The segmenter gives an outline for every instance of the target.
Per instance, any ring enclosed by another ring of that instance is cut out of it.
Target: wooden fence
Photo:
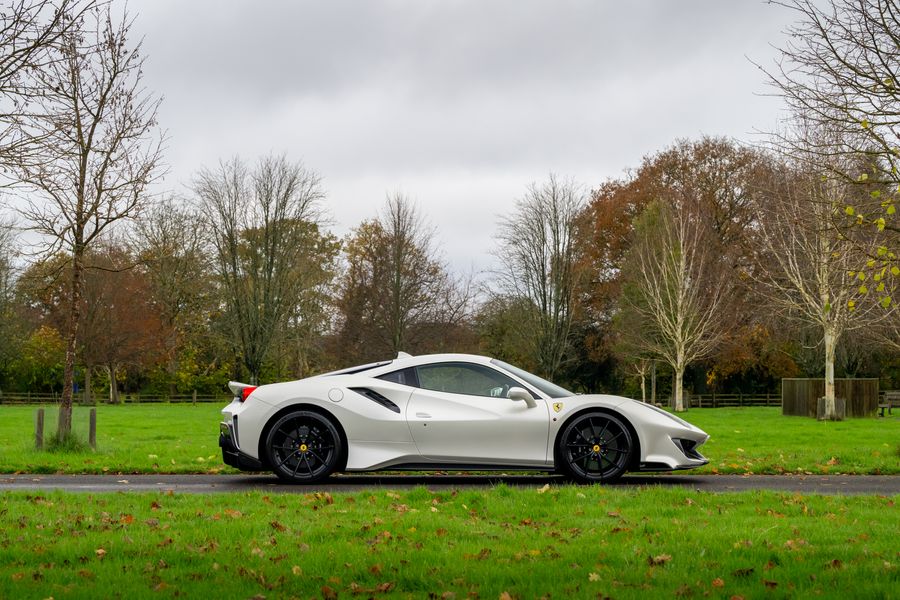
[[[846,417],[863,417],[874,413],[877,409],[879,397],[879,380],[875,378],[835,378],[835,396],[846,400]],[[816,417],[818,399],[824,396],[825,384],[824,379],[786,379],[782,379],[782,411],[784,415]]]
[[[193,394],[157,395],[124,394],[120,395],[121,404],[168,403],[184,404],[189,403],[195,404],[204,403],[228,404],[232,397],[223,395],[199,394]],[[59,402],[61,394],[13,393],[2,393],[0,397],[0,404],[12,405],[33,404],[54,404]],[[83,394],[77,394],[73,402],[77,405],[91,405],[107,403],[108,399],[104,396],[94,396],[93,402],[86,402]]]
[[[781,406],[781,399],[780,395],[774,393],[758,394],[739,394],[692,394],[688,396],[687,401],[690,408],[709,408],[732,407],[766,406],[777,407]]]

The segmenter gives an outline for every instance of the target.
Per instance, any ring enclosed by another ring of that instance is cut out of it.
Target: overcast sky
[[[251,161],[269,152],[284,153],[322,175],[334,231],[342,235],[381,209],[387,192],[403,192],[414,199],[437,231],[445,259],[457,271],[490,269],[498,216],[511,210],[530,182],[544,180],[549,172],[576,179],[589,189],[638,165],[642,157],[665,148],[677,139],[720,134],[749,142],[757,130],[773,130],[783,107],[778,99],[766,96],[764,77],[749,60],[770,65],[792,13],[759,0],[601,1],[322,1],[155,0],[129,3],[137,35],[144,36],[145,84],[164,98],[159,118],[168,135],[166,189],[187,195],[192,174],[236,154]]]

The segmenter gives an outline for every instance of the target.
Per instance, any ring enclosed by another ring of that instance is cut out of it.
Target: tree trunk
[[[825,405],[824,420],[836,420],[835,392],[834,366],[837,337],[833,328],[827,325],[824,330],[825,362]]]
[[[674,387],[675,405],[674,409],[676,413],[685,411],[683,395],[683,380],[684,366],[676,366],[675,371],[675,383]]]
[[[116,377],[116,365],[111,365],[107,366],[110,381],[109,398],[109,404],[120,404],[120,397]]]
[[[651,401],[655,406],[657,401],[656,394],[656,382],[656,360],[654,359],[651,366]]]
[[[642,401],[646,403],[647,402],[646,385],[646,378],[645,373],[643,370],[640,374],[641,379],[640,384],[641,387]]]
[[[84,393],[84,402],[87,404],[93,404],[92,389],[92,367],[89,365],[85,365]]]
[[[83,248],[77,243],[73,255],[70,294],[70,303],[67,328],[66,350],[63,388],[60,403],[57,433],[57,439],[61,441],[67,438],[71,433],[74,384],[74,374],[77,346],[78,329],[80,320],[80,305],[83,283]]]

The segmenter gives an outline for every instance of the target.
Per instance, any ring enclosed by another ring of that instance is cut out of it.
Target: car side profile
[[[439,354],[413,357],[402,352],[396,359],[354,367],[294,381],[256,386],[233,382],[229,386],[235,397],[223,410],[219,441],[225,463],[245,471],[271,470],[282,480],[294,483],[315,483],[334,473],[388,470],[529,470],[562,473],[579,482],[611,482],[627,472],[667,471],[696,468],[709,462],[697,451],[709,436],[695,426],[653,405],[614,395],[576,395],[544,379],[496,359],[468,354]]]

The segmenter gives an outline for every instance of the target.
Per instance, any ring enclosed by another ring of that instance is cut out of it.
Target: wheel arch
[[[266,444],[269,434],[277,421],[289,413],[300,410],[314,412],[330,420],[337,430],[342,442],[342,451],[334,472],[340,472],[345,470],[349,451],[347,435],[339,419],[331,412],[320,406],[306,402],[298,402],[281,408],[269,418],[261,432],[258,444],[258,451],[261,461],[268,468],[272,467],[268,459]]]
[[[574,420],[585,414],[592,413],[603,413],[611,415],[622,421],[623,424],[628,428],[634,442],[634,451],[627,467],[627,471],[633,471],[638,469],[641,461],[641,443],[636,429],[629,419],[625,415],[618,411],[604,407],[585,407],[569,415],[560,425],[553,441],[553,451],[554,469],[559,472],[559,440],[568,425]]]

